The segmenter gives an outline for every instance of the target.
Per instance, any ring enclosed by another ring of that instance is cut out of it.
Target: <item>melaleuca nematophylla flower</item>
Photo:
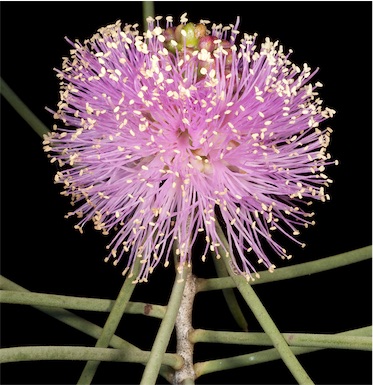
[[[324,172],[326,166],[334,162],[326,151],[330,138],[331,128],[320,128],[319,124],[333,115],[334,111],[323,106],[316,90],[321,84],[310,84],[314,72],[305,64],[301,68],[292,63],[281,45],[266,38],[258,48],[255,43],[257,36],[244,34],[238,42],[238,24],[225,27],[213,24],[210,31],[208,20],[193,24],[183,15],[178,26],[174,27],[172,18],[168,17],[162,29],[161,18],[148,19],[148,30],[141,36],[136,26],[116,24],[99,29],[97,33],[83,44],[69,41],[73,47],[70,58],[64,58],[62,70],[56,70],[61,81],[60,102],[53,116],[64,123],[62,127],[55,127],[44,143],[52,162],[59,161],[55,181],[64,185],[63,194],[71,197],[74,210],[68,216],[75,214],[80,219],[75,227],[81,231],[91,219],[95,228],[106,234],[113,233],[108,249],[115,265],[124,255],[126,264],[123,274],[130,273],[136,259],[141,258],[141,272],[136,279],[145,281],[158,263],[168,266],[173,242],[177,240],[178,269],[191,262],[191,250],[197,239],[203,238],[205,245],[200,254],[203,261],[208,254],[223,258],[230,256],[235,269],[250,279],[254,277],[260,263],[272,272],[274,266],[267,256],[272,253],[284,259],[291,257],[276,239],[275,233],[280,233],[304,247],[298,236],[300,229],[313,224],[312,213],[307,210],[312,201],[330,199],[325,189],[331,181]],[[230,247],[226,249],[216,230],[217,221],[224,230]]]

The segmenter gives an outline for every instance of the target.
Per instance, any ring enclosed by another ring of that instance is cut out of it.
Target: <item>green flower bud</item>
[[[194,23],[190,22],[186,24],[182,29],[181,33],[185,39],[186,47],[189,47],[196,48],[198,44],[198,39],[195,35],[195,27]],[[182,32],[183,31],[185,31],[185,34]],[[182,41],[183,43],[183,39],[182,37]]]

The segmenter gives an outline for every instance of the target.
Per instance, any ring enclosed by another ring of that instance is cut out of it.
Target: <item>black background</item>
[[[292,245],[293,260],[288,262],[275,261],[279,267],[333,255],[371,244],[372,110],[372,2],[349,2],[209,2],[155,1],[155,15],[173,15],[175,20],[186,11],[191,21],[205,19],[226,24],[235,22],[237,14],[241,16],[240,30],[281,41],[286,49],[293,49],[292,61],[299,64],[306,62],[313,68],[321,67],[316,78],[325,85],[320,94],[326,105],[338,112],[328,123],[334,130],[330,152],[341,163],[327,172],[335,182],[329,190],[332,199],[328,203],[315,205],[317,225],[303,233],[302,238],[308,245],[304,250]],[[1,98],[1,274],[32,291],[50,293],[114,299],[122,284],[121,269],[104,263],[106,239],[99,232],[89,231],[82,235],[72,228],[75,221],[63,219],[69,208],[68,199],[59,195],[60,187],[53,184],[54,169],[43,152],[40,138],[5,101]],[[54,122],[44,106],[53,108],[58,101],[58,81],[52,68],[61,66],[61,58],[68,55],[70,47],[63,38],[85,40],[100,27],[120,19],[126,23],[142,22],[142,2],[1,2],[1,76],[49,128]],[[332,271],[283,282],[254,286],[257,292],[282,332],[334,333],[371,324],[371,262],[367,261]],[[1,341],[3,347],[33,345],[95,345],[93,339],[31,308],[17,305],[3,305],[1,312]],[[330,350],[301,356],[300,360],[316,384],[371,384],[371,356],[369,352]],[[2,364],[1,373],[3,384],[75,384],[85,363],[80,362],[44,362]],[[196,383],[237,384],[291,384],[296,382],[281,360],[270,363],[212,374],[199,378]],[[219,291],[197,294],[193,322],[194,326],[219,330],[238,330]],[[150,349],[160,321],[130,314],[124,317],[116,333],[143,349]],[[133,300],[165,304],[172,286],[173,270],[159,267],[148,282],[135,289]],[[94,380],[95,384],[139,383],[144,366],[115,363],[101,363]],[[253,351],[248,347],[200,344],[195,347],[195,360],[200,361]],[[195,271],[200,277],[214,276],[211,260],[203,264],[195,260]],[[102,326],[105,321],[105,314],[76,312]],[[248,309],[244,311],[252,331],[261,331]]]

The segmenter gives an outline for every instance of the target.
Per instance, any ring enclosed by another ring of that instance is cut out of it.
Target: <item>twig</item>
[[[183,296],[175,323],[176,328],[177,348],[177,352],[184,360],[184,364],[182,368],[175,372],[173,384],[176,385],[185,384],[186,380],[189,384],[194,383],[195,373],[194,374],[193,359],[194,345],[189,338],[189,334],[193,331],[192,322],[192,316],[193,304],[196,291],[195,278],[189,270],[186,280]]]

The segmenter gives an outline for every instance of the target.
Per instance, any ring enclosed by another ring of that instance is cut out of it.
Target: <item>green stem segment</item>
[[[282,359],[300,385],[313,384],[313,382],[299,362],[268,313],[253,289],[242,276],[238,276],[233,272],[229,263],[229,258],[224,257],[223,260],[225,261],[227,269],[234,281],[238,289],[255,316],[263,329],[270,338],[274,346],[278,351]],[[217,232],[225,247],[228,251],[230,249],[228,243],[222,230],[218,223],[216,223]],[[225,255],[224,250],[220,250],[220,255]]]
[[[274,346],[278,351],[282,359],[294,377],[300,385],[313,384],[313,382],[304,369],[288,345],[275,324],[269,315],[267,311],[251,286],[247,283],[241,280],[241,282],[237,282],[238,289],[254,314],[263,329],[271,339]]]
[[[135,352],[130,349],[122,348],[123,349],[104,348],[77,346],[24,346],[20,347],[4,348],[0,350],[0,363],[20,362],[29,361],[49,361],[54,360],[85,361],[90,360],[112,362],[121,362],[140,363],[145,364],[149,358],[150,352],[144,351],[139,351]],[[181,363],[179,357],[175,354],[173,355],[169,354],[164,356],[164,364],[172,366],[177,366]]]
[[[290,346],[312,347],[321,348],[346,349],[368,351],[372,351],[372,340],[371,336],[344,335],[340,333],[336,334],[319,334],[297,333],[282,333],[283,337]],[[192,343],[198,343],[202,342],[207,343],[232,344],[244,345],[267,346],[272,346],[272,341],[265,333],[255,332],[248,332],[246,333],[240,332],[217,331],[200,329],[196,329],[189,334],[189,338]],[[371,331],[371,326],[365,330]]]
[[[146,20],[149,16],[154,18],[154,2],[152,1],[142,1],[142,6],[143,20],[144,32],[147,28],[147,24],[148,25]]]
[[[60,295],[43,293],[25,292],[6,290],[0,290],[0,303],[17,304],[36,306],[45,306],[69,309],[100,312],[110,312],[115,304],[115,300],[96,298],[89,298]],[[128,302],[125,313],[132,314],[139,314],[159,318],[163,318],[166,308],[165,306],[153,304],[137,302]]]
[[[97,340],[102,334],[103,329],[97,325],[64,309],[58,308],[53,308],[46,306],[32,306],[36,309],[88,335]],[[160,374],[171,383],[174,370],[179,370],[183,365],[183,359],[177,355],[168,353],[166,353],[163,358]],[[144,364],[148,362],[149,353],[145,352],[114,334],[110,341],[110,346],[111,346],[117,349],[125,349],[130,354],[136,355],[142,353],[146,354],[147,359],[144,360]],[[0,275],[0,288],[10,290],[24,292],[28,292],[28,290],[6,278]],[[169,362],[167,362],[169,356],[173,356],[176,363],[175,367]]]
[[[33,129],[42,139],[43,135],[48,134],[49,130],[41,121],[24,103],[12,90],[2,78],[0,78],[0,93],[17,112]]]
[[[98,339],[101,334],[103,329],[97,325],[64,309],[58,308],[52,308],[45,306],[32,306],[40,311],[45,313],[50,316],[90,336],[95,339]],[[137,353],[142,351],[135,346],[115,335],[114,335],[110,342],[110,345],[115,348],[122,349],[129,349],[130,352]],[[28,290],[22,287],[2,276],[0,276],[0,288],[3,289],[15,290],[28,293]]]
[[[181,279],[175,279],[175,281],[165,315],[162,321],[153,345],[150,356],[142,377],[140,385],[151,385],[156,383],[163,356],[166,351],[172,333],[174,328],[177,315],[181,303],[186,282],[186,278],[192,268],[184,266],[182,273]]]
[[[242,312],[238,302],[235,294],[233,288],[227,288],[222,290],[225,299],[228,307],[230,311],[238,326],[244,331],[248,331],[248,327],[246,319]],[[219,259],[213,257],[215,267],[218,277],[222,278],[229,276],[229,275],[224,263],[221,258]]]
[[[221,359],[199,362],[194,365],[195,367],[196,378],[207,374],[225,370],[230,370],[241,367],[245,367],[281,359],[281,357],[277,349],[273,348],[274,349],[269,349],[238,356]],[[335,336],[371,336],[372,328],[370,327],[366,327],[358,329],[340,333]],[[291,347],[292,352],[297,355],[314,352],[321,350],[323,348],[301,347]]]
[[[275,274],[265,271],[260,273],[260,278],[250,282],[251,285],[261,284],[295,278],[303,276],[330,270],[336,268],[350,265],[350,264],[359,262],[373,258],[372,257],[372,246],[371,245],[332,256],[313,261],[282,268],[277,268]],[[197,279],[197,291],[219,290],[228,288],[237,287],[234,281],[230,276],[225,278]]]
[[[95,346],[98,348],[104,348],[108,347],[113,336],[116,330],[135,287],[132,277],[127,277],[123,285],[111,311],[105,324],[101,334],[97,341]],[[78,381],[78,385],[85,385],[91,383],[92,380],[99,365],[100,361],[88,361]],[[134,269],[133,274],[137,276],[140,269],[140,260],[137,260]]]

